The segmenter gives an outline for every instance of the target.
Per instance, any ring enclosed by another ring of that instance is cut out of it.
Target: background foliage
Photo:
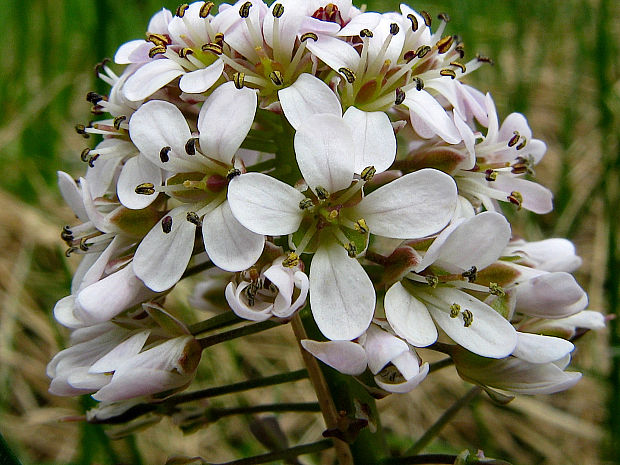
[[[265,451],[248,432],[248,418],[225,419],[204,431],[184,436],[167,420],[127,439],[112,442],[101,428],[76,422],[59,422],[59,418],[80,414],[90,401],[50,397],[44,365],[65,344],[67,332],[54,323],[51,310],[55,302],[66,294],[76,259],[65,259],[59,235],[61,226],[73,221],[55,186],[58,169],[77,175],[83,172],[79,152],[93,143],[74,133],[74,124],[90,120],[85,94],[90,90],[107,91],[103,83],[95,81],[93,66],[127,40],[142,37],[149,17],[162,6],[173,9],[178,5],[171,0],[62,0],[3,0],[0,22],[4,45],[0,69],[0,158],[2,168],[0,206],[0,432],[23,464],[162,463],[172,454],[202,455],[215,462]],[[542,217],[521,212],[513,217],[514,231],[534,240],[549,236],[565,236],[573,240],[585,262],[578,277],[590,296],[591,308],[613,314],[618,311],[620,171],[620,83],[619,78],[620,4],[612,0],[437,0],[412,2],[411,7],[432,13],[446,12],[453,18],[446,31],[464,38],[469,59],[477,52],[493,57],[495,64],[475,72],[468,81],[483,91],[491,91],[503,119],[511,110],[525,113],[537,138],[545,140],[550,148],[536,176],[555,192],[555,211]],[[620,345],[617,324],[612,321],[607,332],[586,335],[580,342],[573,365],[587,375],[576,388],[556,396],[521,397],[501,409],[482,397],[458,416],[430,449],[457,452],[465,447],[482,448],[489,455],[520,463],[563,464],[613,463],[620,454]],[[302,367],[288,328],[280,328],[276,338],[272,332],[205,352],[198,383],[205,386],[229,383],[257,374],[267,375]],[[410,394],[380,401],[392,448],[403,451],[468,387],[448,368],[433,376]],[[314,400],[307,381],[285,386],[212,401],[218,405],[287,400]],[[278,418],[294,444],[318,439],[323,427],[319,415],[283,414]],[[369,9],[384,11],[398,7],[393,0],[368,1]],[[186,303],[182,285],[173,304],[181,312]]]

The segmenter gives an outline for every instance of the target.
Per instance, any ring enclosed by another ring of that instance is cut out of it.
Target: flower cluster
[[[517,393],[550,393],[573,386],[581,374],[565,371],[574,347],[570,341],[577,328],[597,329],[605,325],[601,314],[587,310],[588,298],[571,274],[581,263],[571,243],[561,238],[530,243],[513,233],[502,209],[525,209],[542,215],[552,209],[551,191],[531,179],[545,152],[545,143],[534,138],[525,116],[513,112],[500,123],[492,97],[462,82],[465,76],[490,60],[480,55],[466,62],[463,44],[455,36],[443,34],[448,18],[441,14],[436,28],[429,14],[402,5],[397,13],[362,12],[348,0],[277,0],[270,7],[261,0],[240,1],[233,5],[197,2],[180,6],[174,14],[164,9],[151,18],[145,38],[120,46],[113,61],[125,67],[119,76],[104,62],[98,69],[100,77],[112,86],[109,95],[87,94],[95,113],[110,117],[76,128],[82,135],[102,135],[101,143],[81,153],[88,172],[78,180],[59,172],[59,188],[79,221],[61,232],[70,253],[84,255],[73,279],[71,294],[58,302],[54,311],[57,321],[73,330],[71,344],[50,362],[51,391],[62,396],[93,392],[97,400],[113,402],[140,397],[161,398],[190,384],[203,349],[188,327],[165,309],[165,297],[193,266],[212,268],[198,284],[193,300],[206,308],[234,312],[240,319],[289,321],[300,311],[317,326],[324,339],[300,341],[306,350],[341,373],[357,376],[369,370],[378,390],[406,393],[422,382],[429,372],[421,347],[448,353],[462,378],[484,386]]]

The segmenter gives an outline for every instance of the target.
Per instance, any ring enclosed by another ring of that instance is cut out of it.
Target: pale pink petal
[[[366,196],[354,210],[355,214],[360,218],[364,218],[369,227],[372,234],[393,238],[409,239],[422,237],[435,233],[444,227],[451,219],[457,203],[457,192],[455,182],[449,175],[433,169],[425,169],[406,175],[385,185]]]
[[[569,316],[583,310],[588,304],[587,295],[571,274],[564,272],[553,272],[540,275],[517,285],[517,311],[523,313],[544,318],[561,318]]]
[[[299,76],[294,84],[279,91],[278,94],[282,108],[287,119],[294,129],[298,129],[307,120],[312,116],[316,114],[328,113],[338,117],[342,116],[342,110],[337,96],[323,81],[309,74],[305,73]]]
[[[307,39],[306,46],[308,50],[331,68],[336,71],[343,67],[347,68],[353,71],[357,69],[360,58],[358,52],[354,49],[352,45],[338,38],[325,35],[319,35],[319,39],[315,42],[311,39]]]
[[[383,112],[364,112],[352,106],[345,113],[343,117],[345,122],[350,128],[355,137],[353,138],[355,163],[354,166],[355,173],[360,173],[365,168],[373,165],[378,173],[385,171],[392,165],[396,155],[396,138],[389,117]]]
[[[344,374],[351,375],[358,375],[364,372],[367,365],[366,352],[362,346],[356,343],[348,341],[336,341],[320,342],[309,340],[302,340],[301,345],[314,356],[329,366]]]
[[[296,232],[303,218],[303,212],[299,207],[299,203],[305,199],[304,195],[294,188],[276,179],[261,173],[247,173],[236,177],[231,182],[228,189],[228,201],[233,214],[241,224],[255,233],[267,235],[284,235]]]
[[[138,354],[144,346],[150,334],[150,330],[144,330],[133,335],[119,344],[93,364],[89,369],[89,373],[102,373],[111,372],[117,369],[120,364],[128,358]]]
[[[132,209],[141,209],[146,207],[152,203],[158,196],[157,192],[150,195],[140,194],[136,193],[136,187],[143,183],[151,183],[155,186],[161,185],[162,179],[162,173],[160,168],[152,163],[141,154],[128,160],[123,167],[117,183],[117,194],[120,201],[125,207]]]
[[[304,121],[295,135],[294,144],[297,161],[302,174],[307,184],[314,190],[319,186],[325,188],[330,194],[349,187],[353,179],[354,167],[354,160],[352,151],[353,145],[353,138],[350,129],[340,116],[325,114],[312,115]]]
[[[365,341],[363,345],[368,357],[368,366],[372,373],[376,374],[382,370],[387,364],[400,355],[410,350],[407,343],[375,325],[371,325],[366,333]]]
[[[409,108],[412,124],[417,118],[423,122],[427,127],[432,129],[434,133],[450,144],[456,144],[461,141],[461,137],[453,122],[443,107],[437,101],[437,100],[424,90],[418,91],[414,89],[407,92],[403,104]]]
[[[425,379],[428,374],[430,367],[428,363],[424,363],[419,369],[419,373],[416,375],[410,378],[405,382],[397,384],[391,384],[383,382],[378,376],[375,376],[375,381],[379,387],[389,392],[396,393],[408,393],[416,387]],[[402,355],[405,356],[409,353]]]
[[[156,291],[164,291],[176,284],[185,271],[193,250],[196,226],[187,220],[188,206],[182,206],[174,209],[163,219],[172,218],[172,225],[170,231],[166,233],[161,221],[152,228],[139,245],[134,257],[133,263],[136,274],[144,283],[148,287]]]
[[[218,59],[215,62],[203,69],[199,69],[185,74],[181,77],[179,86],[182,91],[188,93],[201,93],[211,88],[221,76],[224,68],[224,62]]]
[[[344,37],[352,37],[359,36],[361,30],[365,29],[374,30],[378,25],[381,20],[382,16],[380,13],[374,12],[365,12],[355,17],[338,32],[337,36]]]
[[[349,257],[345,249],[337,243],[327,243],[320,246],[314,256],[310,270],[310,303],[315,322],[321,331],[329,340],[353,340],[365,332],[373,318],[376,297],[372,282],[357,259]]]
[[[89,218],[86,210],[84,204],[82,193],[80,188],[72,177],[68,174],[62,171],[57,171],[59,189],[65,201],[73,211],[80,221],[84,222],[88,222]]]
[[[202,231],[205,249],[212,262],[220,268],[229,271],[240,271],[248,268],[256,262],[262,253],[264,242],[264,236],[253,232],[246,228],[233,216],[228,202],[225,202],[203,217]]]
[[[157,59],[145,64],[136,70],[127,80],[123,88],[123,93],[126,98],[131,101],[139,101],[145,99],[170,82],[184,73],[184,69],[174,61],[169,59]]]
[[[387,292],[384,299],[385,314],[394,332],[415,347],[426,347],[434,343],[437,339],[438,334],[434,323],[425,305],[413,296],[398,282],[391,286]]]
[[[491,187],[498,189],[504,192],[508,195],[515,191],[520,193],[523,199],[522,207],[535,213],[542,214],[548,213],[553,210],[553,205],[552,201],[553,195],[549,189],[537,183],[525,179],[509,176],[497,176],[496,180],[490,183]]]
[[[171,12],[167,8],[163,8],[158,12],[152,16],[147,27],[147,31],[151,33],[160,34],[168,34],[168,25],[173,17]]]
[[[154,45],[153,43],[142,40],[132,40],[121,45],[118,49],[114,57],[114,63],[121,64],[140,63],[149,61],[150,59],[148,52]]]
[[[149,395],[176,388],[182,386],[188,382],[187,377],[173,372],[147,368],[138,367],[134,367],[128,372],[118,372],[114,374],[111,382],[92,395],[93,398],[101,402],[116,402],[142,396]]]
[[[230,164],[234,155],[247,135],[254,120],[257,103],[257,94],[255,90],[245,87],[237,90],[232,80],[218,87],[204,103],[199,114],[198,127],[200,134],[200,149],[206,155],[228,164]]]
[[[225,290],[225,297],[228,304],[234,313],[241,318],[252,321],[264,321],[270,318],[271,316],[272,305],[268,305],[263,308],[257,305],[250,307],[244,302],[240,295],[249,283],[245,283],[245,286],[236,286],[230,281]]]
[[[540,363],[549,363],[561,359],[574,350],[574,346],[570,341],[557,337],[526,333],[517,332],[517,345],[512,355],[528,362],[537,364]]]

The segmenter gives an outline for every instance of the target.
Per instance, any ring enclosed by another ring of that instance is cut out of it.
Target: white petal
[[[82,193],[75,181],[70,175],[62,171],[57,171],[58,179],[58,185],[62,196],[65,201],[73,211],[80,221],[84,222],[88,222],[89,218],[85,208]]]
[[[202,231],[205,249],[212,262],[222,269],[229,271],[240,271],[248,268],[256,262],[262,253],[264,242],[264,236],[253,232],[243,226],[233,215],[227,201],[203,217]]]
[[[540,275],[516,286],[517,294],[517,311],[523,313],[544,318],[561,318],[569,316],[583,310],[588,304],[587,295],[575,280],[573,276],[565,272],[554,272]]]
[[[126,359],[139,353],[142,349],[150,334],[150,330],[145,330],[133,335],[119,344],[113,349],[94,363],[89,369],[89,373],[102,373],[111,372],[117,369]]]
[[[359,64],[360,56],[352,45],[338,38],[325,35],[320,35],[316,43],[308,39],[306,46],[308,50],[331,68],[337,71],[343,66],[351,70],[356,70]]]
[[[402,340],[396,337],[384,330],[379,328],[375,325],[371,325],[366,333],[366,338],[364,344],[368,359],[368,366],[372,373],[376,374],[382,370],[387,364],[400,355],[409,351],[408,345]]]
[[[437,237],[429,248],[420,264],[416,267],[416,271],[422,270],[436,262],[450,272],[461,272],[475,266],[478,270],[482,270],[497,260],[501,255],[511,236],[510,226],[503,215],[493,212],[484,212],[471,218],[450,226]]]
[[[456,144],[461,141],[461,137],[453,122],[443,107],[426,91],[409,90],[406,94],[403,104],[409,108],[412,122],[413,125],[416,118],[420,120],[436,134],[450,144]]]
[[[300,342],[304,349],[329,366],[344,374],[351,375],[358,375],[364,372],[367,366],[366,353],[362,346],[356,343],[348,341],[338,341],[320,342],[309,340],[302,340]]]
[[[133,40],[121,45],[118,49],[114,57],[114,62],[118,64],[125,64],[146,62],[150,60],[148,53],[153,46],[153,44],[144,40]]]
[[[78,318],[91,324],[105,322],[126,310],[146,300],[154,297],[156,293],[145,287],[143,283],[136,277],[132,265],[130,264],[124,268],[85,288],[76,295],[76,308],[74,312]]]
[[[164,291],[176,284],[184,272],[190,259],[193,249],[196,226],[185,219],[190,206],[183,206],[173,209],[167,216],[172,217],[172,227],[169,233],[164,233],[161,222],[152,228],[139,245],[134,257],[133,263],[136,274],[149,288],[155,291]]]
[[[335,243],[328,243],[320,246],[314,256],[310,270],[310,302],[312,311],[316,324],[324,335],[331,340],[353,340],[365,332],[373,318],[376,297],[373,285],[360,263],[354,258],[350,258],[343,247]]]
[[[384,299],[385,314],[388,320],[395,333],[406,340],[412,345],[416,347],[426,347],[434,343],[437,339],[438,334],[434,323],[425,305],[413,296],[397,281],[387,292]]]
[[[167,8],[163,8],[152,16],[147,27],[147,31],[151,33],[162,34],[168,34],[168,25],[173,17],[171,12]]]
[[[340,37],[352,37],[359,36],[361,30],[364,29],[374,30],[381,20],[382,16],[380,13],[374,12],[365,12],[355,17],[340,30],[337,35]]]
[[[457,343],[466,349],[481,356],[491,358],[502,358],[511,354],[514,350],[517,340],[516,332],[510,323],[489,306],[470,295],[456,289],[448,288],[438,288],[433,291],[433,295],[441,299],[442,303],[434,301],[430,302],[425,296],[420,296],[427,304],[427,308],[438,325]],[[452,303],[460,305],[462,311],[470,310],[473,315],[473,322],[469,327],[465,327],[462,316],[451,318],[449,308]]]
[[[173,60],[167,59],[158,59],[145,64],[136,70],[127,80],[123,88],[123,93],[126,98],[131,101],[139,101],[148,97],[176,78],[184,73],[183,68]]]
[[[128,160],[123,167],[117,183],[117,194],[121,203],[126,207],[132,209],[141,209],[146,207],[152,203],[158,196],[156,192],[150,195],[138,194],[135,190],[138,185],[148,182],[156,186],[161,185],[162,179],[162,174],[161,169],[153,164],[141,154]]]
[[[355,150],[354,154],[355,158],[355,162],[354,167],[355,173],[360,173],[365,168],[369,166],[374,166],[377,172],[382,172],[388,169],[392,164],[396,155],[396,138],[389,117],[383,112],[367,112],[359,110],[352,106],[345,113],[343,117],[346,124],[351,128]]]
[[[353,179],[354,168],[353,145],[353,138],[350,130],[341,117],[328,114],[319,114],[308,117],[301,125],[295,135],[294,142],[296,156],[299,167],[306,182],[314,191],[318,185],[325,188],[330,194],[349,187]]]
[[[492,187],[500,190],[506,193],[507,195],[514,191],[519,192],[523,198],[522,207],[535,213],[542,214],[548,213],[553,210],[553,205],[552,201],[553,195],[549,189],[537,183],[525,179],[509,176],[497,176],[497,179],[489,184]]]
[[[378,376],[375,377],[375,381],[379,387],[389,392],[396,393],[405,393],[409,392],[416,387],[425,379],[428,374],[430,367],[428,363],[424,363],[420,368],[419,373],[415,376],[409,379],[405,382],[397,384],[391,384],[383,382]]]
[[[304,73],[299,76],[294,84],[279,91],[278,95],[282,109],[289,123],[296,129],[311,116],[316,114],[327,113],[338,117],[342,116],[342,110],[337,96],[323,81],[309,74]]]
[[[221,76],[224,68],[224,62],[219,59],[204,69],[200,69],[184,74],[180,80],[179,86],[182,91],[188,93],[201,93],[211,88]]]
[[[75,298],[72,294],[59,300],[55,305],[53,311],[55,319],[64,326],[73,329],[83,327],[88,323],[86,323],[76,317],[74,313],[75,305]]]
[[[133,367],[130,372],[115,373],[111,382],[105,386],[92,396],[96,400],[103,402],[116,402],[169,390],[184,385],[189,381],[187,377],[173,372],[139,367]]]
[[[191,133],[186,120],[182,113],[176,106],[169,102],[154,100],[143,104],[131,118],[129,124],[129,131],[131,139],[145,157],[153,164],[163,169],[174,172],[183,171],[198,171],[201,166],[196,159],[186,153],[185,144],[191,136]],[[167,154],[170,161],[163,162],[161,158],[161,152],[164,147],[172,148]]]
[[[422,237],[435,233],[444,227],[451,219],[457,203],[457,193],[455,181],[448,175],[434,169],[425,169],[406,175],[383,186],[365,197],[355,209],[355,213],[366,221],[372,234],[393,238],[409,239]]]
[[[574,350],[574,346],[571,342],[561,338],[527,333],[517,332],[517,345],[512,355],[531,363],[549,363],[561,359]]]
[[[198,127],[200,134],[200,149],[206,155],[226,163],[230,164],[233,156],[247,135],[254,120],[257,103],[257,95],[255,90],[245,87],[237,90],[232,80],[218,87],[204,103],[199,114]]]
[[[271,317],[271,311],[273,306],[269,305],[264,308],[248,307],[239,296],[242,291],[247,287],[236,286],[230,281],[225,290],[225,297],[229,306],[235,314],[241,318],[253,321],[265,321]]]
[[[258,234],[277,236],[296,232],[303,218],[303,212],[299,207],[299,203],[305,199],[304,195],[294,188],[276,179],[261,173],[247,173],[236,177],[231,182],[228,189],[228,201],[233,214],[242,225]]]

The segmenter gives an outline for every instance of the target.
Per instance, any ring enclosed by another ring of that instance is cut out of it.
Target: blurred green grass
[[[51,308],[67,292],[70,272],[57,236],[62,225],[73,220],[56,189],[56,171],[61,169],[76,175],[84,171],[78,153],[91,142],[74,133],[74,124],[91,119],[85,96],[89,90],[107,91],[106,86],[94,79],[94,64],[113,55],[120,43],[143,36],[149,17],[160,8],[176,9],[177,2],[150,0],[129,2],[118,0],[3,0],[0,23],[5,45],[0,63],[0,159],[2,166],[0,209],[3,213],[0,239],[0,431],[24,464],[99,463],[141,463],[132,442],[103,442],[102,428],[58,423],[57,419],[83,407],[73,400],[53,398],[46,393],[45,363],[62,345],[67,334],[52,321]],[[439,0],[408,3],[417,10],[426,9],[434,17],[445,11],[452,19],[446,32],[463,37],[469,59],[479,52],[495,59],[495,66],[486,66],[472,75],[469,83],[494,95],[502,119],[512,110],[526,113],[536,137],[545,140],[550,148],[536,175],[555,192],[555,212],[541,217],[521,212],[511,218],[515,231],[533,240],[549,236],[566,236],[574,240],[585,261],[578,278],[590,294],[591,308],[618,313],[618,221],[620,157],[619,3],[611,0],[497,0]],[[620,342],[617,324],[612,321],[606,335],[588,335],[581,343],[574,363],[589,376],[570,392],[538,400],[525,399],[500,410],[481,400],[447,429],[440,442],[449,449],[481,447],[490,454],[520,463],[613,463],[620,454]],[[246,425],[233,419],[210,429],[210,434],[180,438],[166,423],[137,436],[138,447],[145,455],[144,463],[163,463],[162,451],[230,457],[262,450],[245,435]],[[453,377],[442,373],[437,383],[414,392],[410,397],[384,400],[388,425],[393,424],[390,441],[406,449],[409,435],[418,437],[464,387]],[[205,356],[202,378],[209,383],[239,380],[240,367],[237,355],[252,346],[228,345]],[[282,347],[258,338],[266,355],[245,361],[265,374],[300,366],[295,354],[281,358]],[[321,423],[284,419],[298,438],[313,439],[321,433]],[[379,0],[367,2],[369,9],[383,11],[397,8],[397,1]],[[284,389],[271,394],[279,399],[297,395]],[[208,367],[225,362],[228,367],[214,374]],[[609,335],[610,350],[604,342]]]

